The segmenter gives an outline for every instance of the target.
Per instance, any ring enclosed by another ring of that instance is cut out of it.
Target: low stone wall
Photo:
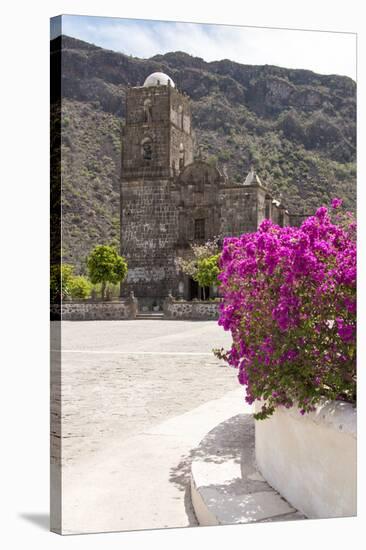
[[[166,319],[185,320],[214,320],[218,319],[219,313],[218,307],[220,302],[206,301],[208,302],[200,301],[188,301],[172,300],[168,298],[164,303],[163,309]]]
[[[63,302],[61,306],[58,304],[51,304],[51,320],[65,320],[77,321],[84,320],[115,320],[132,319],[136,318],[137,310],[137,304],[133,301],[128,300],[124,301],[116,301],[94,302],[90,301],[70,302]]]
[[[314,412],[301,416],[298,410],[281,408],[277,409],[273,416],[265,420],[255,421],[255,443],[257,464],[265,480],[296,508],[310,518],[323,518],[355,516],[357,501],[357,452],[356,429],[356,410],[351,404],[340,402],[327,402]]]

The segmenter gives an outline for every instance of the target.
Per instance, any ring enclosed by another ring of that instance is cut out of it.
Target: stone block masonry
[[[201,151],[196,155],[190,103],[189,97],[177,89],[169,76],[159,72],[158,78],[155,73],[147,77],[144,85],[128,88],[126,99],[126,121],[122,133],[120,204],[120,232],[121,254],[127,258],[129,269],[127,278],[121,288],[121,297],[126,297],[131,290],[145,307],[157,303],[160,307],[169,293],[190,300],[196,296],[191,280],[180,271],[176,259],[189,256],[192,244],[201,244],[216,237],[235,236],[255,231],[264,219],[272,219],[281,226],[289,223],[288,214],[284,206],[274,200],[269,191],[261,182],[253,166],[243,182],[230,182],[228,175],[220,171],[217,166],[202,159]],[[175,306],[170,312],[171,318],[216,318],[215,306],[190,305]]]
[[[214,301],[210,302],[198,301],[175,301],[168,297],[164,303],[164,314],[167,319],[182,320],[214,320],[218,319],[219,313],[218,308],[219,302]]]
[[[122,245],[122,254],[126,257],[129,267],[127,278],[123,285],[122,294],[127,295],[132,289],[137,297],[153,297],[164,296],[171,287],[176,292],[177,282],[176,268],[174,263],[176,242],[178,237],[178,212],[171,202],[171,191],[169,182],[157,180],[136,181],[125,182],[123,194],[124,198],[121,211]]]
[[[131,300],[125,300],[127,301],[95,302],[89,302],[85,301],[75,302],[63,302],[62,305],[58,304],[51,305],[51,320],[69,320],[73,321],[88,320],[117,320],[132,319],[136,318],[137,312],[137,304]]]

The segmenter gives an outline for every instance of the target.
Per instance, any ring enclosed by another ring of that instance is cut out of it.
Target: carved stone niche
[[[149,163],[152,159],[153,155],[153,142],[151,137],[150,136],[146,136],[142,139],[141,144],[141,156],[144,161],[148,161]]]
[[[149,125],[151,124],[153,119],[152,114],[152,102],[150,98],[146,98],[144,102],[144,108],[143,106],[144,112],[144,122],[148,124]]]

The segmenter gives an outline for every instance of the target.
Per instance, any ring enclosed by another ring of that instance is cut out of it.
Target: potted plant
[[[246,388],[246,402],[255,404],[257,462],[270,483],[307,515],[315,517],[329,517],[337,515],[351,515],[355,512],[356,384],[356,225],[350,213],[340,213],[341,200],[333,199],[331,213],[323,206],[299,227],[280,227],[265,219],[256,233],[225,239],[220,261],[221,302],[219,324],[232,333],[233,342],[230,350],[216,352],[238,370],[238,379]],[[311,469],[306,467],[315,451],[320,451]],[[337,465],[346,460],[342,467],[346,474],[338,475]],[[337,495],[343,492],[343,509]],[[334,449],[340,449],[339,457],[334,455]],[[307,446],[301,444],[308,435]]]

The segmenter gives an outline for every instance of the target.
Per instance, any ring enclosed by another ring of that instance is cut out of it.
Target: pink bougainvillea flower
[[[336,198],[334,198],[331,203],[332,208],[335,209],[339,208],[342,204],[343,203],[342,199]]]
[[[226,355],[228,363],[239,370],[238,381],[246,387],[247,403],[264,398],[266,403],[258,417],[263,418],[271,414],[277,406],[292,407],[295,403],[303,414],[312,410],[318,401],[325,398],[334,399],[341,395],[343,400],[355,401],[356,391],[356,225],[353,216],[346,214],[342,222],[333,222],[326,207],[322,206],[299,227],[280,227],[269,220],[263,221],[257,232],[225,239],[220,259],[220,293],[223,299],[220,308],[219,324],[232,335],[232,347]],[[342,199],[333,199],[332,208],[340,208]]]

